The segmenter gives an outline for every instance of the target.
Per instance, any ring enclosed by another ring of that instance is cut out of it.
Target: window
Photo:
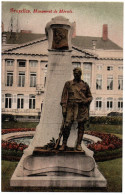
[[[109,71],[113,70],[113,66],[107,66],[107,70]]]
[[[113,106],[113,98],[107,98],[107,110],[112,110]]]
[[[123,71],[123,66],[121,64],[118,68],[119,71]]]
[[[96,98],[96,110],[101,110],[102,106],[102,99],[100,98]]]
[[[120,75],[118,77],[118,90],[123,90],[123,77],[124,76]]]
[[[29,95],[29,109],[35,109],[35,95]]]
[[[18,85],[20,87],[24,87],[25,83],[25,72],[19,72],[19,76]]]
[[[90,85],[90,80],[91,82],[90,74],[88,73],[84,73],[83,76],[84,81],[88,83],[89,87]]]
[[[10,94],[5,94],[5,108],[11,108],[12,106],[12,95]]]
[[[13,66],[13,64],[14,60],[6,60],[6,65],[9,66]]]
[[[107,90],[113,90],[113,76],[108,76],[107,81]]]
[[[36,73],[31,73],[30,76],[30,87],[36,87]]]
[[[97,75],[96,78],[96,88],[97,90],[101,90],[102,88],[102,75]]]
[[[118,110],[120,111],[121,110],[122,112],[123,108],[123,98],[119,98],[118,101]]]
[[[91,71],[91,64],[89,63],[84,63],[84,70],[88,70]]]
[[[25,67],[26,65],[26,61],[22,60],[19,60],[18,62],[18,66],[21,67]]]
[[[98,65],[97,66],[97,70],[102,70],[102,65],[100,64]]]
[[[79,62],[74,62],[72,63],[74,68],[77,67],[81,67],[81,63]]]
[[[20,94],[18,95],[17,96],[17,108],[19,109],[23,109],[24,107],[24,95]]]
[[[30,67],[36,67],[38,62],[35,60],[31,60],[30,63]]]
[[[12,86],[13,84],[13,72],[7,72],[7,86]]]

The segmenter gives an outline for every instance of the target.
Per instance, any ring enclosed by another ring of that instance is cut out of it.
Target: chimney
[[[72,38],[76,37],[76,22],[74,20],[73,25],[73,31]]]
[[[92,40],[92,49],[95,50],[96,48],[96,44],[97,40]]]
[[[109,40],[108,39],[108,25],[107,24],[103,24],[103,26],[102,39],[105,41]]]
[[[5,45],[7,40],[7,35],[6,34],[2,34],[2,44]]]

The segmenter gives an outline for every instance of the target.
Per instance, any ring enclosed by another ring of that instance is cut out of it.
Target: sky
[[[10,26],[11,16],[13,19],[13,28],[15,32],[17,28],[18,25],[18,30],[32,30],[33,33],[45,33],[45,27],[48,22],[54,17],[59,16],[64,16],[69,19],[70,22],[76,22],[76,35],[82,36],[86,36],[101,37],[102,35],[102,28],[103,24],[108,24],[108,35],[109,39],[113,41],[120,46],[123,47],[123,3],[121,2],[32,2],[34,1],[28,2],[23,1],[18,2],[14,2],[6,1],[7,2],[2,2],[2,21],[4,24],[4,30],[6,31],[10,30]],[[10,10],[12,8],[18,10],[27,9],[25,10],[30,10],[31,13],[11,13]],[[41,10],[43,11],[48,10],[52,10],[52,13],[33,13],[34,8],[35,9]],[[61,9],[72,12],[73,13],[59,13],[60,8]],[[57,13],[54,13],[54,12],[56,8]],[[18,24],[17,26],[17,22],[18,20]]]

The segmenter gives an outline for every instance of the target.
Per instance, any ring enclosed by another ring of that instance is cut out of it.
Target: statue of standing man
[[[74,121],[77,121],[78,123],[78,134],[77,141],[76,150],[81,151],[82,151],[81,143],[83,138],[84,130],[84,126],[86,122],[89,118],[89,107],[92,100],[92,96],[90,90],[89,85],[81,79],[82,72],[81,68],[78,68],[78,67],[73,70],[74,78],[74,79],[65,83],[64,88],[62,94],[61,100],[62,112],[64,120],[64,126],[62,134],[63,134],[63,140],[62,145],[59,149],[60,151],[64,151],[66,149],[67,143],[68,138],[70,134],[71,127]]]

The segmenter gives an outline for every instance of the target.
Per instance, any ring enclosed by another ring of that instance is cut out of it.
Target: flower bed
[[[18,128],[14,129],[3,129],[2,131],[2,135],[5,134],[16,132],[24,132],[31,131],[35,131],[35,128]]]
[[[96,151],[101,151],[108,150],[113,149],[111,150],[117,149],[121,147],[122,147],[122,140],[117,137],[116,136],[111,134],[101,133],[93,131],[88,131],[84,133],[95,136],[101,138],[102,141],[98,141],[97,143],[90,144],[89,143],[87,147],[91,150],[95,152]],[[29,146],[23,144],[22,143],[18,144],[16,142],[2,141],[2,147],[3,149],[20,150],[22,151]],[[31,131],[35,131],[35,128],[20,128],[16,129],[6,129],[2,130],[2,134],[5,134],[15,132],[22,132]]]
[[[18,144],[15,142],[3,141],[2,139],[2,149],[11,150],[17,150],[15,151],[19,150],[22,151],[28,147],[27,145],[23,144],[22,143]]]
[[[105,133],[101,133],[93,131],[89,131],[85,133],[91,135],[101,138],[102,141],[98,141],[97,143],[90,144],[89,143],[87,147],[91,150],[95,152],[96,151],[112,150],[117,149],[122,147],[122,140],[117,137],[114,135]]]
[[[18,144],[15,142],[10,141],[6,141],[2,140],[2,149],[11,150],[22,151],[28,147],[27,145],[23,144],[22,143]],[[3,129],[2,131],[2,135],[10,133],[19,132],[36,131],[35,130],[35,128],[18,128],[14,129]]]

